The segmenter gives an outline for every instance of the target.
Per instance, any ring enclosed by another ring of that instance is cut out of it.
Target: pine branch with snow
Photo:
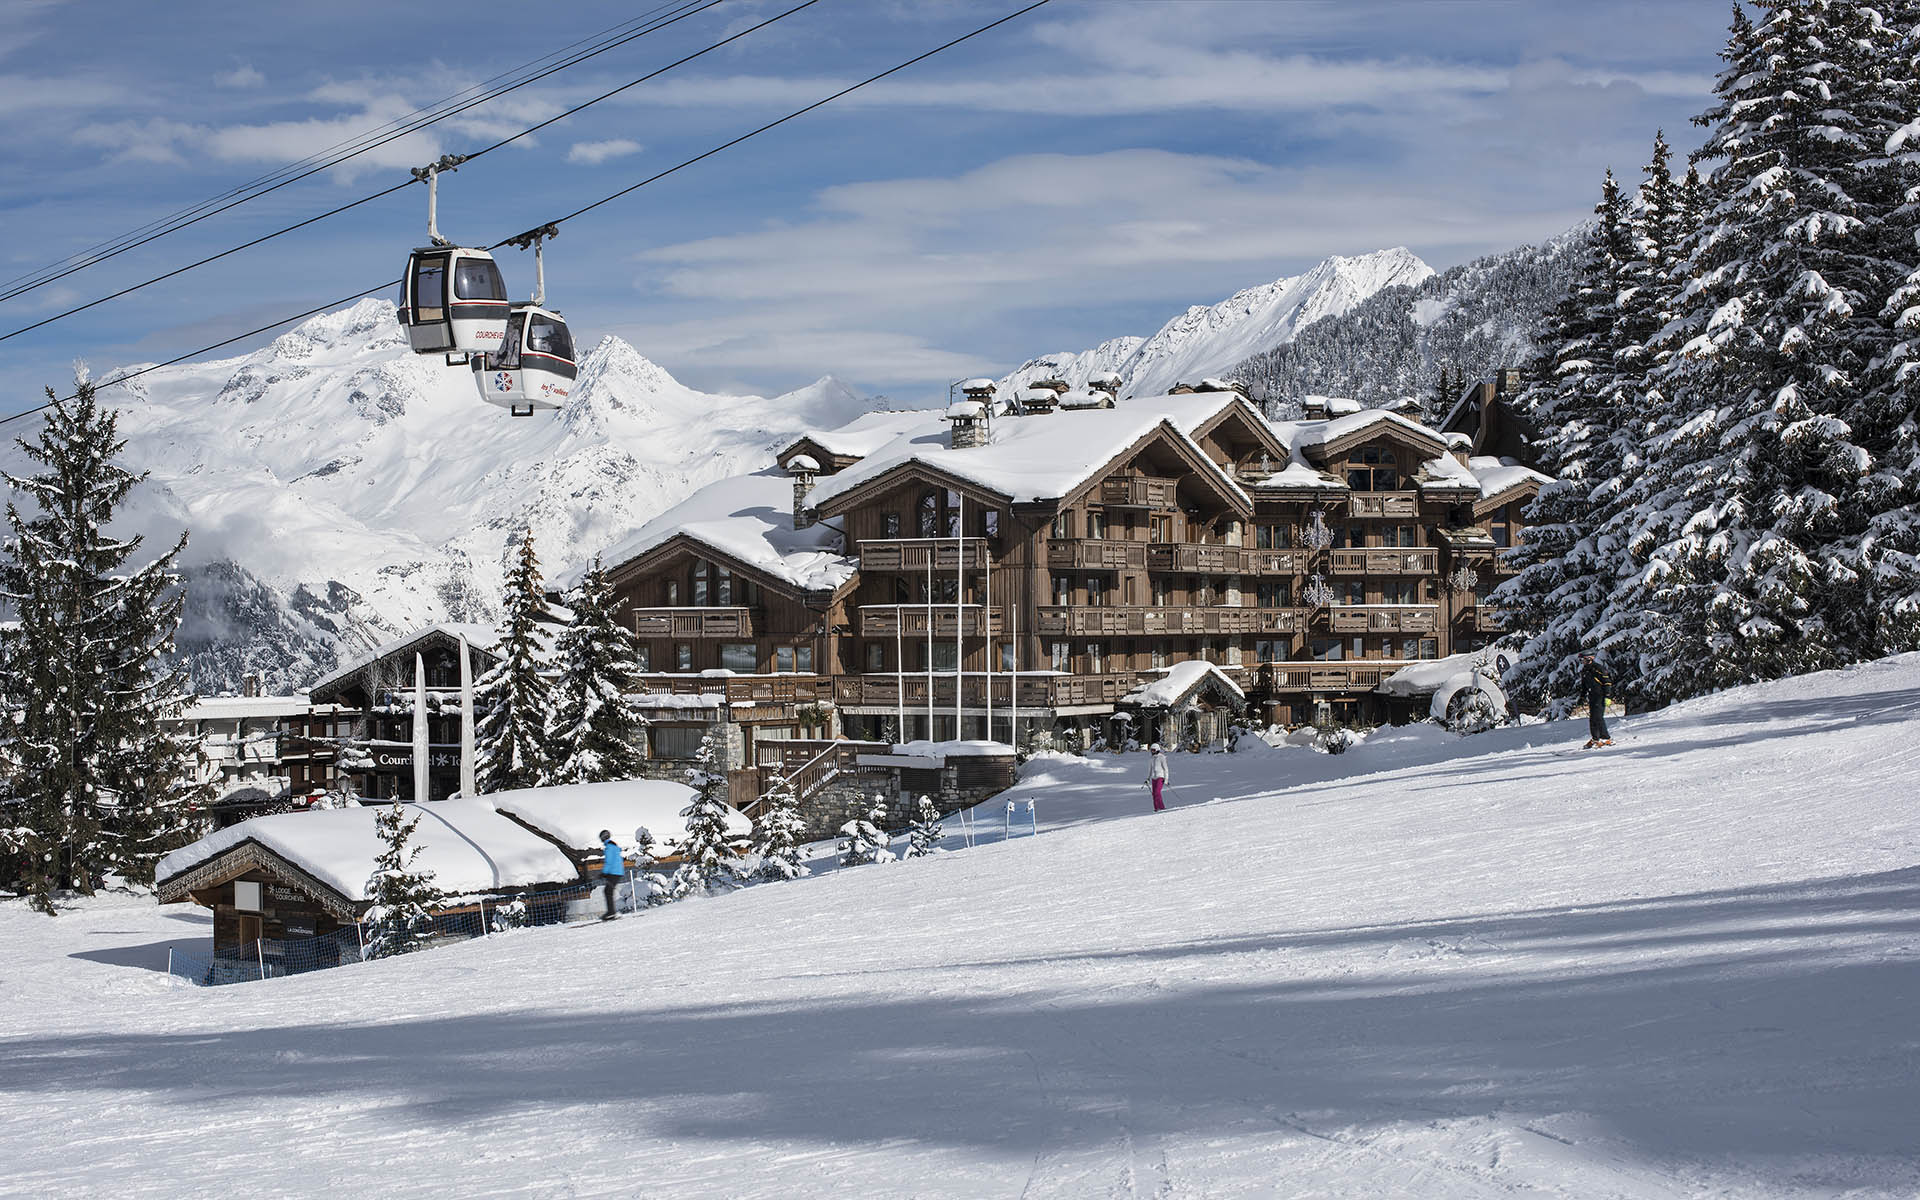
[[[940,813],[928,795],[920,795],[910,827],[908,858],[916,858],[930,855],[938,848],[943,836]]]
[[[711,730],[704,736],[697,758],[698,766],[688,771],[688,781],[699,793],[687,812],[685,840],[681,844],[682,863],[669,886],[675,899],[695,894],[709,894],[738,887],[746,882],[738,866],[728,822],[734,811],[721,798],[721,787],[725,780],[721,735]]]
[[[544,597],[531,531],[523,537],[507,576],[500,651],[501,661],[475,685],[475,706],[483,714],[476,725],[477,783],[482,794],[536,786],[548,778],[554,767],[554,755],[547,731],[552,696],[544,674],[549,654],[547,638],[554,617]]]
[[[799,811],[799,799],[786,777],[775,775],[763,800],[763,812],[757,824],[754,852],[759,858],[753,877],[767,881],[786,881],[807,874],[800,847],[805,825]]]
[[[556,784],[589,783],[635,778],[644,760],[641,747],[646,721],[628,697],[638,688],[637,639],[619,623],[610,583],[597,560],[567,599],[571,617],[558,640],[559,677],[554,688],[554,707],[547,737],[557,761],[546,782]]]
[[[381,813],[375,822],[382,845],[366,887],[371,906],[363,919],[366,925],[366,958],[376,960],[424,949],[433,929],[428,909],[439,897],[432,871],[414,866],[421,849],[410,842],[422,816],[417,807],[394,802]]]

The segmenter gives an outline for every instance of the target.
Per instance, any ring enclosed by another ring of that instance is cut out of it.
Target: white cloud
[[[235,89],[250,89],[264,86],[266,82],[265,76],[250,64],[241,64],[230,71],[214,74],[213,79],[214,84],[219,87]]]
[[[638,152],[643,148],[640,143],[629,139],[618,138],[606,140],[575,143],[569,150],[566,157],[569,162],[597,165],[615,158],[624,157]]]
[[[202,127],[155,118],[145,121],[128,121],[90,124],[72,133],[72,141],[77,144],[98,147],[109,151],[109,161],[122,162],[177,163],[186,161],[184,151],[204,138],[206,130]]]

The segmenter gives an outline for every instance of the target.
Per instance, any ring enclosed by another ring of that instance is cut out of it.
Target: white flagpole
[[[429,771],[430,742],[428,734],[428,720],[423,656],[416,652],[416,671],[413,710],[413,752],[414,802],[421,805],[430,798]]]
[[[462,634],[459,638],[461,705],[460,745],[461,760],[460,777],[461,795],[467,799],[477,796],[475,717],[473,684],[471,675],[470,652],[466,638]]]

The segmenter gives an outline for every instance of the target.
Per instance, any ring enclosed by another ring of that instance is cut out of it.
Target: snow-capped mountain
[[[1063,353],[1032,360],[1000,381],[1003,387],[1024,386],[1034,379],[1057,376],[1080,388],[1091,375],[1112,371],[1122,376],[1124,394],[1147,395],[1163,393],[1179,382],[1226,374],[1239,362],[1292,340],[1301,329],[1323,318],[1344,314],[1385,288],[1420,284],[1435,272],[1408,249],[1400,247],[1355,257],[1332,257],[1304,273],[1244,290],[1215,305],[1191,307],[1148,338],[1118,338],[1083,353]]]
[[[550,572],[575,564],[702,484],[763,464],[768,449],[804,427],[842,423],[867,405],[831,377],[777,398],[705,394],[686,387],[618,338],[608,338],[584,356],[572,403],[565,412],[518,419],[479,400],[469,371],[410,353],[389,301],[371,299],[312,320],[246,357],[164,369],[100,392],[120,410],[128,464],[151,475],[130,497],[126,524],[166,540],[189,528],[189,615],[180,639],[201,690],[233,686],[243,670],[263,670],[274,687],[299,686],[347,654],[402,630],[438,620],[491,620],[496,613],[504,553],[521,529],[530,528]]]

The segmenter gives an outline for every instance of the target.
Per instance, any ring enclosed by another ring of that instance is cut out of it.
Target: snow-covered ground
[[[1037,763],[1014,798],[1036,797],[1042,835],[675,905],[613,924],[526,931],[404,959],[214,990],[173,989],[155,968],[170,941],[206,937],[204,913],[117,898],[52,921],[0,904],[0,1193],[107,1195],[1220,1196],[1911,1196],[1920,1190],[1920,834],[1914,819],[1920,655],[1847,671],[1737,691],[1620,723],[1613,750],[1580,753],[1585,727],[1561,722],[1455,740],[1430,732],[1373,738],[1339,758],[1298,750],[1173,758],[1172,811],[1148,813],[1144,755]]]

